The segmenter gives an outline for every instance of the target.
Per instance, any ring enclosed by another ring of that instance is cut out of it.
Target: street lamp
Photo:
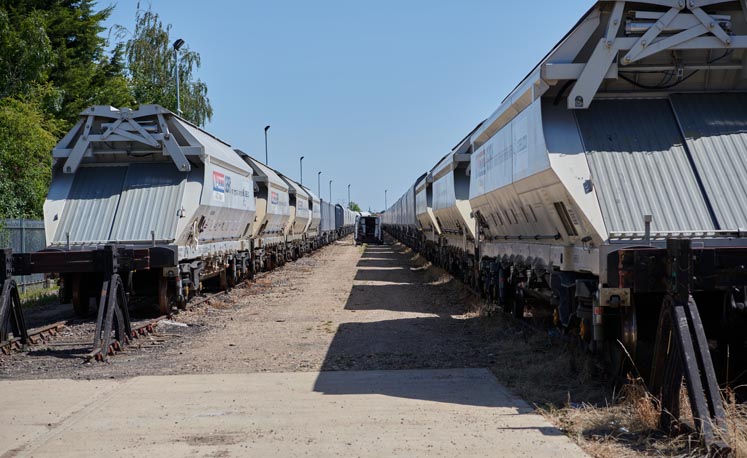
[[[176,88],[177,110],[177,115],[181,116],[182,112],[180,106],[180,87],[179,64],[179,50],[185,43],[184,39],[178,38],[173,44],[173,48],[175,51],[176,65],[175,69],[176,77]]]
[[[348,209],[351,210],[352,210],[351,206],[350,193],[350,189],[351,185],[349,184],[347,185],[348,195]]]
[[[387,201],[387,191],[385,188],[385,212],[388,208]]]
[[[304,158],[304,156],[301,156],[300,159],[300,183],[302,187],[303,185],[303,169],[302,162]]]
[[[266,155],[265,162],[266,165],[269,165],[268,158],[268,148],[267,133],[271,126],[270,125],[266,125],[264,129],[265,143],[265,151]]]
[[[329,180],[329,199],[330,205],[332,202],[332,181],[334,180]]]
[[[321,200],[320,182],[320,177],[322,173],[320,170],[318,173],[318,195]]]

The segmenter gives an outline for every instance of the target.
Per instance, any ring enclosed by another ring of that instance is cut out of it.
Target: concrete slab
[[[12,419],[0,432],[1,457],[151,456],[155,457],[336,456],[380,457],[385,456],[485,456],[578,457],[587,456],[559,431],[499,385],[487,370],[477,369],[276,373],[140,377],[123,381],[78,381],[60,380],[0,382],[0,401],[5,419]]]
[[[103,380],[95,381],[49,380],[31,380],[29,381],[0,381],[0,406],[4,419],[0,432],[0,457],[14,456],[28,444],[41,441],[51,433],[58,432],[63,423],[67,424],[74,418],[88,413],[88,407],[110,394],[121,382]]]

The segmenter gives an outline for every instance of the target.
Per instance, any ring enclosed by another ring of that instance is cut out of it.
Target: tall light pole
[[[302,187],[303,185],[303,167],[302,162],[304,158],[304,156],[301,156],[300,159],[300,183]]]
[[[321,199],[320,183],[320,177],[322,173],[320,170],[318,173],[318,197]]]
[[[268,133],[269,128],[272,126],[268,125],[264,127],[265,145],[265,154],[266,152],[265,163],[267,165],[269,165],[268,158],[268,139],[267,141]]]
[[[332,181],[334,180],[329,180],[329,199],[330,205],[332,202]]]
[[[177,115],[181,116],[182,114],[180,102],[180,87],[179,64],[179,50],[185,43],[184,39],[178,38],[173,44],[173,48],[175,51],[176,64],[175,68],[176,80],[176,89]]]
[[[389,191],[385,189],[385,211],[388,210],[387,199],[387,191]]]
[[[350,194],[350,190],[351,184],[349,184],[347,185],[348,195],[348,209],[351,210],[352,210],[351,205]]]

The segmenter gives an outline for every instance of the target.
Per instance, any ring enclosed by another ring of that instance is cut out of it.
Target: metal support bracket
[[[29,342],[29,338],[22,310],[16,282],[13,278],[12,257],[12,249],[2,249],[0,252],[0,284],[2,284],[2,291],[0,295],[0,342],[8,340],[9,332],[13,333],[14,338],[19,338],[21,343],[25,345]]]
[[[118,251],[116,245],[106,245],[100,255],[105,258],[105,278],[110,279],[103,282],[97,314],[97,321],[92,352],[87,356],[101,360],[105,360],[107,356],[127,344],[132,336],[132,329],[125,289],[121,278],[118,273]]]
[[[618,65],[628,65],[645,58],[669,49],[720,49],[742,48],[747,46],[747,36],[730,36],[716,19],[707,14],[701,7],[727,2],[724,0],[641,0],[641,3],[670,7],[640,38],[628,37],[617,37],[624,14],[625,2],[617,0],[613,6],[605,35],[596,46],[587,62],[583,66],[569,95],[567,105],[569,109],[584,109],[588,108],[605,78],[609,77],[611,68],[620,51],[629,51],[620,61]],[[664,37],[660,36],[672,23],[693,25],[687,29],[673,35]],[[570,72],[575,69],[559,66],[556,72]]]
[[[639,55],[643,53],[653,42],[666,28],[680,12],[683,9],[679,7],[673,7],[666,12],[646,33],[637,40],[635,44],[623,59],[623,64],[627,65],[639,59]]]
[[[574,109],[587,108],[601,85],[619,51],[616,45],[616,37],[620,28],[625,5],[625,1],[617,1],[614,6],[610,21],[606,30],[606,35],[599,42],[595,48],[589,60],[570,93],[568,100],[568,109]]]
[[[178,143],[174,137],[169,131],[167,124],[162,114],[158,114],[157,116],[159,124],[160,125],[163,137],[164,154],[169,154],[180,172],[187,172],[191,171],[191,166]]]
[[[661,424],[665,430],[678,430],[680,409],[680,390],[683,378],[686,384],[696,428],[710,456],[727,456],[731,449],[721,438],[725,436],[726,428],[725,414],[707,340],[696,304],[691,295],[693,279],[693,259],[690,239],[668,239],[667,244],[669,264],[670,291],[661,308],[651,373],[651,390],[661,398],[662,408]]]
[[[105,111],[97,107],[93,107],[90,114],[86,114],[84,123],[76,125],[75,132],[80,132],[80,137],[74,137],[69,134],[60,143],[55,151],[60,154],[67,154],[67,158],[63,167],[63,173],[72,174],[76,172],[83,159],[97,143],[108,142],[133,142],[137,144],[142,144],[155,149],[162,149],[163,154],[172,158],[178,170],[182,172],[187,172],[191,171],[191,165],[186,157],[187,153],[195,154],[195,148],[200,154],[202,149],[192,146],[180,146],[173,134],[169,130],[163,109],[157,109],[152,106],[146,106],[134,112],[130,110],[111,110]],[[142,124],[137,120],[145,116],[157,116],[158,127],[152,124],[152,120]],[[105,128],[102,133],[97,133],[93,127],[96,122],[100,123],[97,128]],[[67,148],[74,142],[71,150]],[[97,153],[94,147],[93,154]]]
[[[719,23],[712,18],[699,7],[691,7],[690,10],[707,29],[709,31],[723,42],[727,46],[731,44],[731,39],[727,33],[723,29]]]
[[[84,130],[81,138],[77,141],[63,167],[63,173],[67,173],[70,174],[75,173],[91,143],[89,137],[94,119],[94,115],[89,115],[86,120]]]

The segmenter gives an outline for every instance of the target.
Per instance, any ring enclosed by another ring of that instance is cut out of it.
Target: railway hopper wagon
[[[333,206],[334,214],[334,224],[338,236],[343,229],[345,224],[345,214],[344,209],[341,204],[337,204]]]
[[[320,226],[322,217],[321,216],[321,199],[311,192],[308,188],[304,187],[305,192],[309,195],[310,212],[311,214],[309,222],[305,232],[308,241],[311,245],[313,250],[321,246],[321,233]]]
[[[44,207],[47,249],[32,253],[16,253],[0,249],[0,282],[3,286],[0,302],[0,341],[11,331],[25,343],[28,339],[13,276],[37,273],[59,273],[61,302],[71,302],[77,314],[87,314],[92,306],[98,309],[92,356],[103,358],[118,345],[124,345],[133,334],[129,318],[128,296],[157,297],[158,310],[165,315],[175,306],[181,307],[210,280],[225,289],[261,270],[267,270],[330,242],[335,235],[334,214],[327,211],[326,234],[319,230],[325,203],[297,183],[160,106],[145,104],[134,110],[95,105],[84,111],[78,124],[55,146],[51,185]]]
[[[61,252],[84,252],[112,244],[122,245],[145,253],[144,266],[128,271],[126,281],[136,291],[146,293],[156,287],[161,311],[170,310],[172,304],[183,305],[190,294],[200,289],[202,280],[217,276],[230,277],[243,276],[248,272],[249,240],[242,235],[252,226],[255,210],[252,169],[225,143],[161,107],[154,105],[144,105],[136,110],[119,110],[105,106],[94,106],[82,113],[80,122],[55,146],[52,182],[44,207],[46,237],[51,250]],[[104,273],[84,271],[62,274],[61,299],[71,301],[78,313],[86,313],[99,295]],[[67,272],[64,265],[58,271]]]
[[[339,204],[335,204],[335,226],[338,238],[343,237],[352,233],[355,225],[355,213]]]
[[[747,166],[747,19],[744,1],[670,2],[646,1],[599,1],[506,98],[497,109],[414,186],[421,241],[412,243],[405,215],[410,191],[387,210],[386,229],[407,243],[426,247],[425,253],[517,317],[540,316],[548,309],[547,319],[577,337],[614,367],[622,367],[629,355],[655,392],[676,393],[683,373],[691,400],[703,421],[697,424],[708,446],[723,447],[713,429],[724,428],[717,379],[734,387],[743,382],[746,355],[747,251],[747,189],[742,178]],[[662,403],[671,413],[679,410],[677,396],[663,396]]]
[[[328,244],[337,239],[336,221],[335,212],[335,206],[323,200],[321,202],[321,210],[320,233],[319,238],[322,245]]]
[[[282,179],[278,173],[264,164],[246,154],[242,154],[243,159],[252,168],[255,187],[255,219],[244,236],[251,241],[252,247],[254,271],[269,270],[285,262],[286,227],[291,218],[289,187],[288,183]]]
[[[416,215],[419,227],[422,232],[420,239],[420,251],[429,258],[434,258],[439,254],[440,250],[441,230],[433,211],[433,176],[428,173],[423,175],[415,184],[415,201]]]
[[[287,184],[289,188],[289,193],[290,216],[287,224],[284,230],[285,240],[286,259],[295,259],[312,250],[312,245],[308,240],[306,232],[312,220],[311,201],[310,196],[302,186],[282,174],[281,177]]]
[[[399,198],[384,215],[384,223],[393,235],[401,240],[407,245],[414,248],[418,247],[419,238],[415,236],[419,231],[418,221],[415,217],[415,196],[414,186],[409,188],[405,195]]]

